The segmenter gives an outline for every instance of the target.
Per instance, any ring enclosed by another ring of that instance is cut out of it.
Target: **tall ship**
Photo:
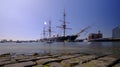
[[[67,42],[65,41],[70,42],[74,42],[80,35],[82,33],[88,29],[89,28],[91,27],[89,26],[85,27],[84,29],[80,30],[81,31],[76,34],[72,35],[66,35],[66,31],[67,29],[71,29],[72,28],[67,28],[66,22],[67,24],[66,19],[66,14],[64,9],[63,20],[60,20],[64,23],[60,26],[56,26],[59,28],[62,28],[63,30],[63,36],[58,36],[54,37],[56,36],[52,37],[51,36],[51,31],[52,33],[51,28],[51,21],[49,21],[49,26],[48,33],[49,31],[49,36],[50,37],[41,39],[41,41],[46,41],[59,42]],[[44,27],[43,33],[44,37],[45,37],[45,29]]]

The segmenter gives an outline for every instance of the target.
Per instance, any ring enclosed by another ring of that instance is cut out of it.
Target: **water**
[[[9,53],[24,54],[29,54],[38,53],[42,54],[49,53],[54,53],[52,54],[56,53],[54,54],[59,53],[57,54],[64,53],[68,53],[66,52],[71,53],[77,53],[75,52],[80,53],[80,52],[83,53],[90,53],[105,54],[111,54],[119,56],[120,54],[120,42],[70,42],[66,43],[58,42],[60,43],[56,42],[51,44],[39,42],[33,42],[31,43],[0,43],[0,54]]]

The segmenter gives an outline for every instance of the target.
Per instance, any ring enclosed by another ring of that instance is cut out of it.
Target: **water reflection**
[[[112,47],[120,47],[120,42],[112,42]]]
[[[93,42],[88,46],[93,47],[102,47],[102,42]]]
[[[72,53],[76,52],[78,53],[82,52],[85,53],[83,52],[88,53],[86,52],[90,53],[94,53],[103,54],[103,53],[112,54],[117,55],[115,54],[119,55],[118,54],[120,55],[120,42],[70,42],[66,43],[62,42],[46,43],[43,43],[40,42],[36,43],[16,43],[18,44],[14,43],[0,43],[0,53],[10,53],[8,52],[13,53],[26,53],[24,54],[29,53],[33,53],[37,52],[35,53],[47,54],[45,53],[49,54],[53,54],[68,53]]]
[[[120,42],[91,42],[91,45],[90,43],[87,50],[92,53],[105,54],[112,54],[117,56],[120,55]]]
[[[112,45],[111,52],[118,57],[120,54],[120,42],[112,42]]]

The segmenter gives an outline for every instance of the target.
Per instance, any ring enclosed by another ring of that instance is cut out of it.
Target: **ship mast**
[[[43,31],[43,37],[46,38],[46,24],[48,23],[44,22]]]
[[[49,27],[48,31],[49,33],[49,37],[51,37],[51,31],[52,33],[51,28],[51,21],[49,19]]]
[[[64,8],[63,19],[63,21],[59,20],[64,23],[63,24],[62,26],[57,26],[58,28],[62,28],[63,30],[63,36],[66,36],[66,29],[72,29],[70,28],[65,27],[67,26],[66,23],[67,23],[66,20],[66,13]]]
[[[64,19],[63,23],[65,24],[63,24],[64,34],[63,34],[65,37],[66,33],[66,14],[64,9]]]
[[[45,39],[46,32],[45,34],[46,30],[45,32],[45,25],[43,28],[43,36]]]

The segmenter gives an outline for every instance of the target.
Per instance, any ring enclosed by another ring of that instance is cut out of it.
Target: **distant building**
[[[120,27],[115,27],[112,31],[112,38],[120,38]]]
[[[92,39],[98,39],[103,37],[103,35],[99,30],[98,33],[93,33],[89,34],[88,38],[89,40]]]

